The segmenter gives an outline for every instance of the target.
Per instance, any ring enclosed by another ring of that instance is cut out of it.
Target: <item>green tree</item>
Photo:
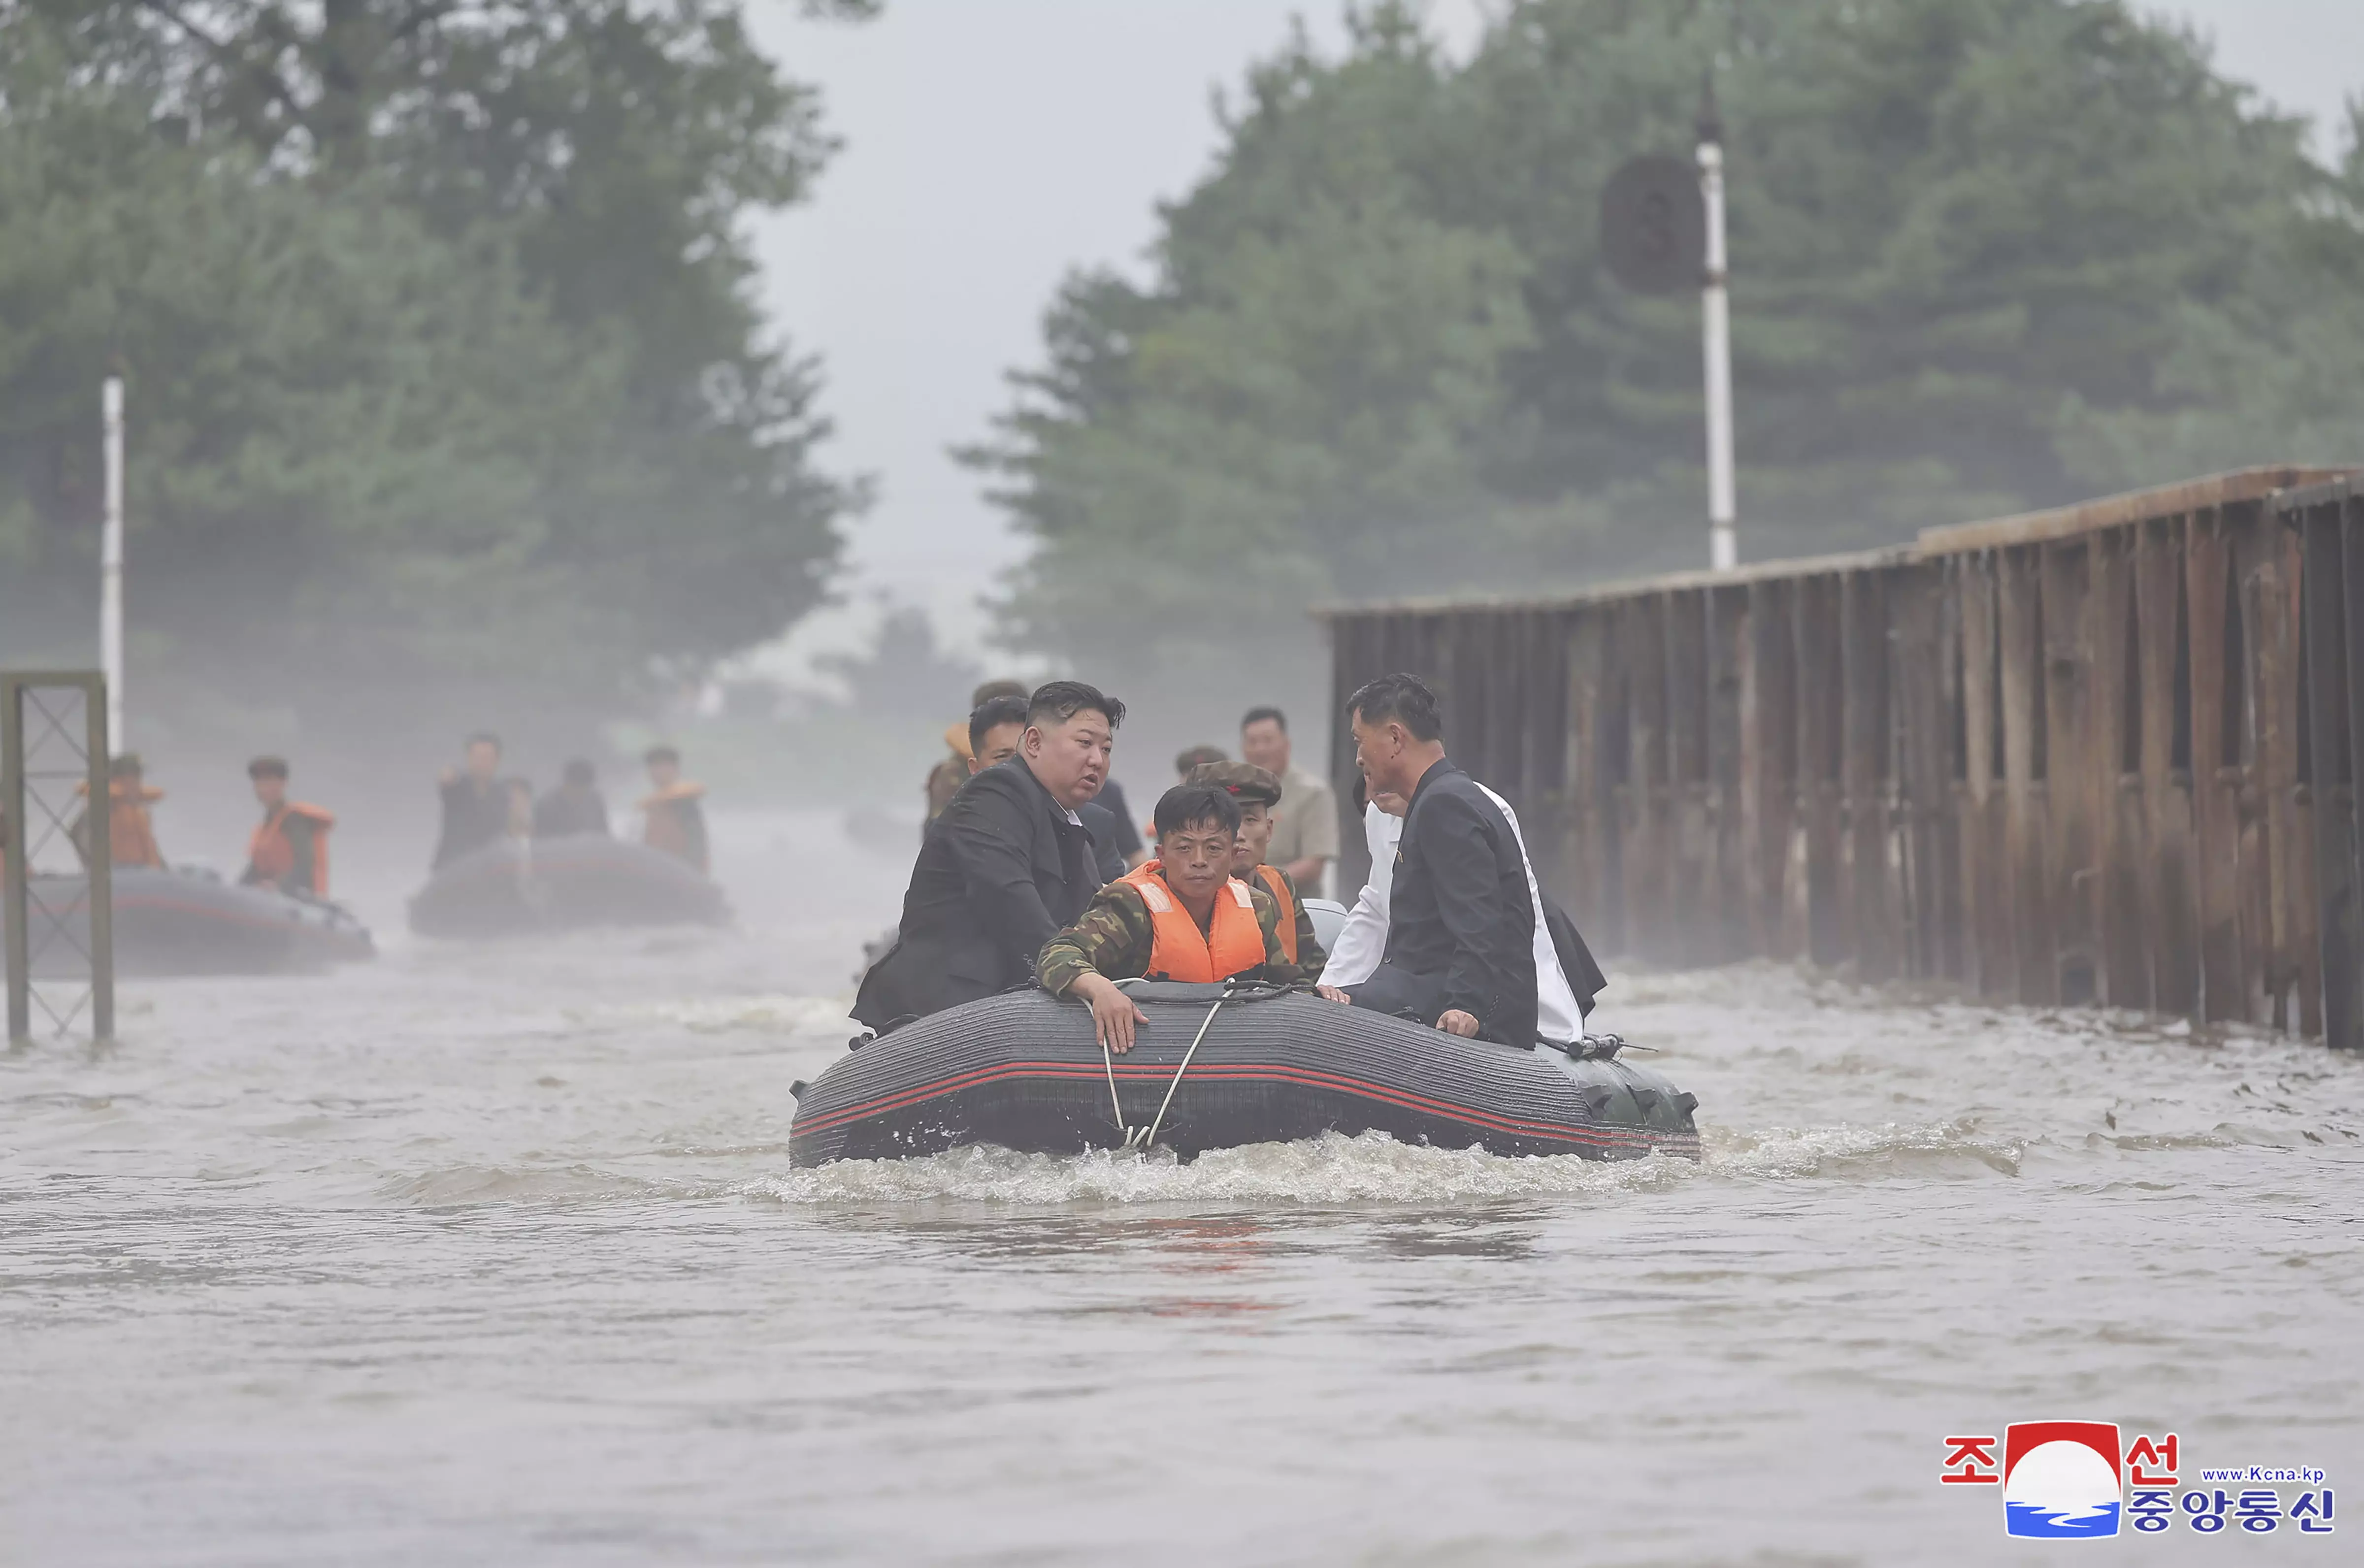
[[[1447,63],[1400,4],[1356,12],[1343,58],[1318,59],[1301,39],[1252,72],[1213,170],[1165,214],[1148,285],[1098,275],[1071,282],[1048,317],[1046,361],[978,461],[1038,549],[1012,590],[1013,625],[1031,642],[1149,673],[1170,662],[1192,570],[1222,560],[1240,571],[1211,639],[1313,659],[1304,605],[1326,595],[1538,587],[1698,562],[1704,499],[1696,298],[1634,296],[1606,276],[1598,253],[1597,196],[1611,170],[1636,151],[1689,150],[1703,67],[1712,62],[1728,134],[1743,548],[1758,559],[1893,541],[1920,526],[2038,506],[2227,463],[2353,453],[2364,372],[2358,157],[2331,172],[2306,158],[2303,127],[2216,74],[2196,39],[2109,0],[1807,0],[1779,7],[1528,0],[1506,7],[1466,65]],[[1111,613],[1147,595],[1162,615]]]
[[[258,644],[318,683],[524,674],[549,696],[595,705],[767,636],[814,603],[856,490],[820,473],[817,375],[765,333],[739,219],[751,208],[800,200],[831,149],[811,91],[784,79],[747,41],[736,5],[326,0],[318,6],[0,0],[0,286],[8,289],[17,351],[0,358],[8,505],[0,541],[27,570],[17,584],[46,606],[85,579],[95,495],[95,386],[111,356],[127,361],[133,386],[138,631],[168,640],[194,675],[248,669]]]

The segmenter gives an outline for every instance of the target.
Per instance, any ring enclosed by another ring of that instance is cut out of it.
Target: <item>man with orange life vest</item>
[[[708,849],[706,825],[700,802],[705,787],[681,778],[679,752],[668,744],[650,748],[643,759],[653,792],[640,803],[645,814],[643,841],[647,846],[682,861],[705,873],[708,869]]]
[[[1242,819],[1234,853],[1233,875],[1253,884],[1261,884],[1275,899],[1281,913],[1278,929],[1286,958],[1309,975],[1319,974],[1328,961],[1290,872],[1266,862],[1266,857],[1279,820],[1277,807],[1284,787],[1280,778],[1266,769],[1245,762],[1201,764],[1191,771],[1185,783],[1225,790],[1238,805]]]
[[[1074,995],[1090,1006],[1097,1038],[1113,1053],[1128,1051],[1145,1016],[1114,982],[1131,977],[1210,983],[1243,975],[1284,981],[1299,979],[1299,971],[1283,955],[1278,906],[1264,886],[1237,880],[1232,873],[1240,818],[1239,806],[1225,790],[1186,784],[1166,792],[1154,809],[1158,857],[1101,888],[1077,920],[1045,943],[1036,962],[1039,983],[1050,994]]]
[[[249,863],[240,880],[243,884],[271,886],[284,893],[325,899],[329,890],[327,837],[335,820],[324,808],[287,799],[288,763],[272,755],[255,758],[247,768],[255,796],[264,813],[251,840]]]
[[[145,784],[142,762],[135,752],[113,757],[108,767],[108,825],[110,861],[115,865],[162,868],[165,864],[154,833],[150,807],[163,795],[162,791]],[[90,853],[86,806],[71,826],[69,833],[86,863]]]

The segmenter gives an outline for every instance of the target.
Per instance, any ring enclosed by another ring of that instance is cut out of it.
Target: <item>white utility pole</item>
[[[124,674],[122,580],[123,574],[125,478],[124,422],[124,386],[120,376],[109,375],[105,381],[103,393],[105,487],[105,510],[101,552],[101,656],[106,685],[106,737],[110,755],[122,753],[124,740],[122,710]]]
[[[1711,566],[1717,571],[1732,570],[1737,563],[1732,381],[1730,350],[1722,132],[1713,100],[1712,79],[1703,86],[1697,157],[1706,227],[1702,311],[1711,526]]]

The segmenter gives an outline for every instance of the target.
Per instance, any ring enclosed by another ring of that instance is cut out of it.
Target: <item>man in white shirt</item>
[[[1388,899],[1406,804],[1399,795],[1374,795],[1365,809],[1365,830],[1370,852],[1371,875],[1348,915],[1321,976],[1322,985],[1341,987],[1367,981],[1377,968],[1386,946],[1389,921]],[[1480,784],[1517,834],[1531,898],[1533,902],[1538,1033],[1545,1040],[1565,1046],[1583,1039],[1585,1011],[1570,984],[1547,927],[1543,896],[1514,811],[1500,795]]]

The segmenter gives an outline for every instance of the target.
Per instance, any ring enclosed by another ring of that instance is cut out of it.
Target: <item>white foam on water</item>
[[[1408,1145],[1377,1132],[1210,1151],[1186,1163],[1164,1150],[1149,1156],[1101,1150],[1076,1156],[1022,1154],[1000,1148],[974,1147],[905,1160],[849,1160],[744,1184],[744,1195],[792,1205],[868,1206],[947,1201],[1008,1205],[1111,1205],[1222,1202],[1425,1204],[1535,1195],[1605,1196],[1659,1189],[1702,1178],[1789,1180],[1824,1175],[1879,1175],[1883,1161],[1903,1173],[1915,1156],[1965,1156],[1989,1170],[2014,1170],[2019,1151],[1956,1126],[1889,1126],[1705,1133],[1705,1157],[1698,1162],[1657,1152],[1640,1160],[1603,1162],[1571,1155],[1516,1157]]]

